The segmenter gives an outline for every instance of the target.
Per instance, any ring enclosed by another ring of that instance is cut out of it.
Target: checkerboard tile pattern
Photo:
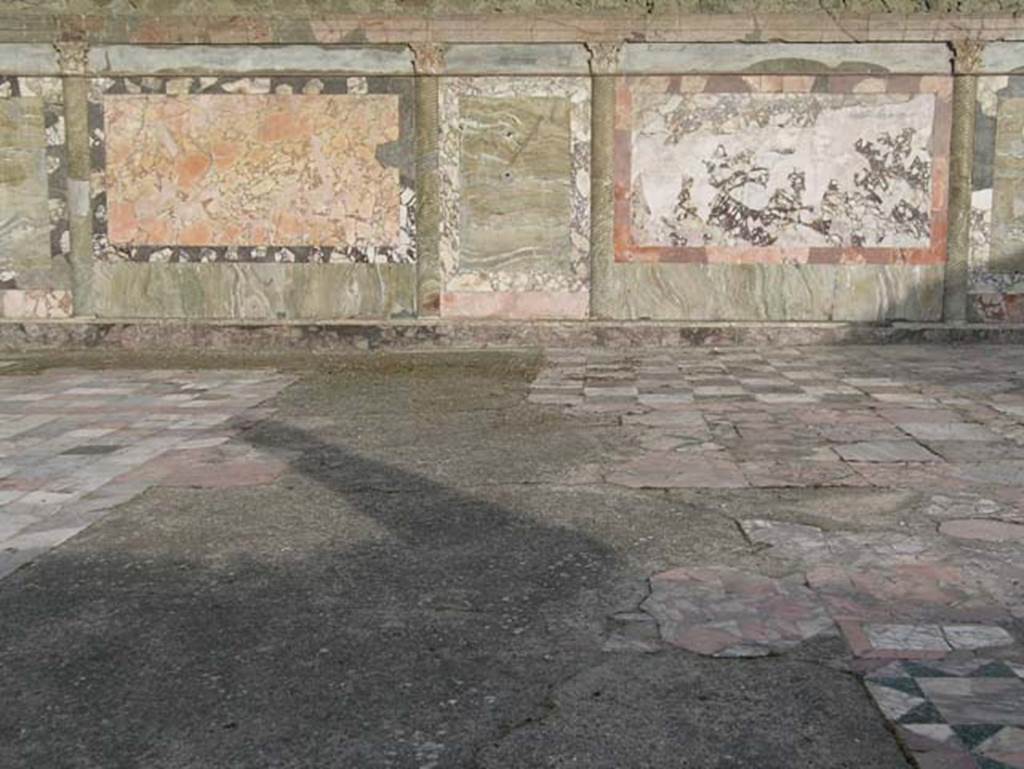
[[[748,488],[809,489],[844,486],[852,496],[875,489],[933,501],[925,511],[907,511],[904,522],[869,523],[857,508],[824,514],[833,524],[826,528],[787,520],[745,519],[737,521],[753,551],[742,572],[737,563],[684,566],[651,577],[652,593],[633,622],[655,621],[661,641],[697,653],[715,656],[755,656],[786,651],[820,636],[840,635],[852,670],[871,670],[868,686],[886,717],[895,723],[922,769],[1000,769],[1024,767],[1024,667],[1006,661],[1022,659],[1018,629],[1024,606],[1018,585],[1024,576],[1024,556],[1010,545],[1024,541],[1024,352],[1015,347],[852,347],[818,348],[551,351],[531,388],[529,402],[561,406],[568,415],[598,419],[603,430],[618,423],[622,449],[604,465],[604,481],[640,489],[701,489],[715,495]],[[785,571],[782,579],[766,576],[758,559]]]
[[[880,349],[852,348],[838,349],[783,348],[771,350],[686,351],[625,353],[604,351],[550,351],[547,366],[531,388],[531,400],[540,403],[560,403],[566,405],[598,405],[613,399],[630,400],[642,404],[732,401],[771,404],[933,404],[971,390],[970,383],[965,378],[971,369],[952,359],[943,360],[926,355],[908,363]],[[995,351],[989,366],[997,366],[1008,382],[1021,382],[1021,373],[1005,363],[1004,356]]]
[[[258,405],[284,388],[291,379],[269,371],[110,371],[50,370],[34,376],[0,376],[0,578],[82,530],[109,509],[128,500],[154,484],[213,486],[260,482],[284,468],[280,462],[255,454],[251,448],[230,443],[241,421],[260,415]]]
[[[892,722],[921,769],[948,767],[968,769],[1024,769],[1024,666],[999,660],[973,660],[968,662],[930,662],[906,661],[890,663],[868,674],[866,680],[867,689],[885,716]]]
[[[552,350],[530,389],[529,402],[562,406],[571,414],[619,416],[624,425],[645,426],[649,432],[638,440],[644,451],[609,471],[606,479],[637,487],[720,487],[725,477],[729,486],[878,486],[905,485],[960,491],[983,477],[1014,485],[1013,477],[1024,477],[1024,368],[1017,348],[978,347],[949,354],[950,347],[850,347],[839,348],[705,349],[614,351]],[[685,413],[693,420],[683,429],[672,420]]]

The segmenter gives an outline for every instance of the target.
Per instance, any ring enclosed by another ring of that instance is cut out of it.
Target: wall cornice
[[[370,44],[632,42],[794,42],[817,43],[869,42],[951,42],[967,38],[983,41],[1024,40],[1024,17],[1011,14],[839,14],[817,13],[727,14],[658,14],[647,16],[590,13],[533,15],[488,14],[423,16],[374,14],[344,14],[312,16],[255,15],[107,15],[0,13],[0,42],[52,42],[58,40],[83,40],[93,43],[175,44],[188,43]]]

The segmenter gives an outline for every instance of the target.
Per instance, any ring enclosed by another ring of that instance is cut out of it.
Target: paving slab
[[[1024,562],[1015,535],[1024,518],[1019,492],[1024,436],[1016,409],[1024,402],[1020,348],[895,347],[551,350],[529,353],[381,355],[204,366],[182,361],[151,368],[77,354],[18,363],[0,373],[0,514],[15,552],[0,551],[0,668],[1,766],[132,766],[599,767],[776,767],[909,769],[907,750],[920,767],[1020,765]]]

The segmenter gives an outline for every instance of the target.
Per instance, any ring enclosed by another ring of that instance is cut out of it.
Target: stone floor
[[[247,448],[227,445],[242,423],[261,414],[253,408],[288,385],[289,379],[268,371],[243,372],[174,370],[95,372],[53,369],[29,378],[15,377],[0,378],[0,577],[78,533],[104,513],[154,485],[212,487],[252,483],[278,475],[285,464]]]
[[[400,356],[244,370],[41,367],[21,374],[22,360],[0,365],[0,643],[0,687],[17,705],[0,712],[0,766],[55,765],[89,745],[89,757],[65,765],[233,766],[499,767],[888,768],[1024,769],[1024,349],[1013,347],[896,347],[548,351],[539,356]],[[109,736],[97,741],[83,715],[103,707]],[[160,707],[139,695],[156,687],[164,693]]]
[[[789,566],[782,579],[720,566],[679,568],[655,575],[637,621],[656,620],[662,641],[699,653],[720,656],[761,656],[786,650],[812,638],[840,634],[884,714],[902,729],[921,767],[1024,767],[1024,680],[1024,648],[1019,631],[1024,610],[1024,369],[1018,349],[964,350],[892,347],[830,350],[804,348],[675,352],[552,351],[531,387],[530,402],[561,406],[568,415],[618,418],[626,450],[601,470],[608,483],[648,489],[720,489],[839,486],[914,489],[931,495],[925,515],[899,520],[897,531],[876,530],[853,509],[816,524],[754,518],[735,521],[751,544]],[[1014,665],[978,661],[994,651]],[[913,664],[949,658],[952,663]]]
[[[992,769],[1022,766],[1024,759],[1024,666],[1007,662],[974,659],[967,662],[895,662],[871,672],[867,678],[867,686],[882,712],[895,724],[906,745],[912,750],[921,769],[939,769],[949,767]]]

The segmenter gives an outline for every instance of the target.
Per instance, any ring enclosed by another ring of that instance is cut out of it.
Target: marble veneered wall
[[[0,316],[196,317],[273,320],[407,317],[720,321],[932,321],[962,313],[965,280],[971,320],[1024,322],[1024,76],[1018,72],[1019,44],[991,44],[972,65],[964,48],[940,42],[898,44],[598,42],[589,43],[367,43],[252,45],[0,45],[0,71],[23,74],[0,77]],[[970,118],[966,132],[952,126],[954,52],[957,60],[957,126]],[[953,194],[950,198],[950,133],[954,138]]]
[[[413,151],[411,81],[396,79],[253,78],[232,81],[213,78],[141,79],[120,78],[94,80],[91,117],[94,135],[103,139],[94,149],[93,202],[96,257],[100,260],[206,262],[213,261],[340,262],[399,263],[415,261]]]
[[[61,82],[55,78],[0,78],[0,318],[49,318],[70,316],[72,311],[68,256],[69,240],[65,183],[64,127],[61,107]]]
[[[412,79],[379,77],[143,78],[94,78],[90,91],[93,251],[96,262],[96,303],[99,314],[150,316],[185,314],[206,317],[283,318],[383,317],[415,313],[416,232],[414,104]]]
[[[441,79],[441,218],[442,316],[453,317],[580,318],[588,312],[590,115],[589,82],[581,77],[492,77],[488,78],[454,77]]]
[[[974,320],[1000,322],[1024,322],[1024,181],[1024,75],[979,77],[975,118],[975,152],[972,171],[971,229],[969,267],[969,315]]]
[[[952,79],[938,76],[654,74],[617,77],[614,96],[614,258],[604,273],[600,314],[615,319],[785,321],[849,321],[936,320],[942,316],[944,272],[948,239],[947,207]]]
[[[399,172],[377,160],[378,147],[398,139],[398,96],[389,95],[198,95],[180,98],[145,95],[110,96],[105,100],[106,174],[109,209],[108,237],[112,245],[253,246],[295,245],[356,246],[363,244],[396,245],[399,238]]]
[[[618,83],[616,117],[616,257],[621,261],[938,264],[945,260],[946,202],[951,85],[949,79],[834,76],[686,76],[624,78]]]

